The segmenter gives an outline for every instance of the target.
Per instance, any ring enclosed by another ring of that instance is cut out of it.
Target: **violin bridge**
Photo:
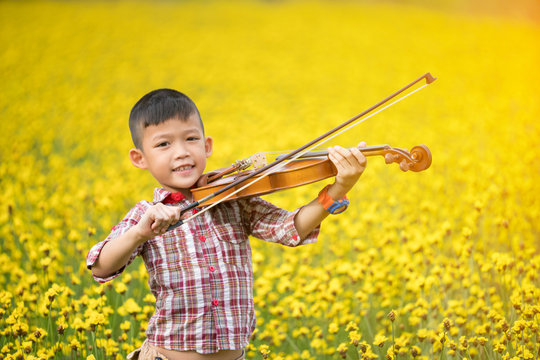
[[[267,165],[267,159],[265,154],[261,152],[251,155],[250,158],[249,157],[251,164],[255,169],[263,167]]]

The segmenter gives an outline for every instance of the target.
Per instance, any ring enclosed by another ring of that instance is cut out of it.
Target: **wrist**
[[[338,190],[333,193],[340,196],[332,195],[330,191],[333,187],[330,185],[328,185],[319,192],[317,201],[325,210],[327,212],[331,214],[338,214],[346,210],[349,204],[349,201],[345,195],[345,193]]]
[[[335,182],[327,187],[327,192],[329,196],[333,199],[340,199],[346,196],[346,195],[350,189],[350,188],[347,187],[337,182]]]

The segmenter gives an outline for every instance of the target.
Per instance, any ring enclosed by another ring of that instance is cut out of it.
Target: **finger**
[[[343,162],[347,160],[346,157],[348,156],[349,150],[346,149],[340,146],[336,146],[332,147],[329,147],[328,151],[330,156],[339,162]]]
[[[351,150],[351,154],[353,155],[356,162],[355,166],[365,167],[366,165],[367,160],[365,156],[359,148],[352,148]]]
[[[168,206],[167,208],[169,212],[171,222],[174,223],[178,222],[180,220],[181,216],[181,207],[175,206]]]
[[[180,220],[181,216],[181,208],[179,207],[174,207],[173,209],[172,207],[173,213],[173,224],[178,222]]]
[[[346,160],[342,154],[334,147],[330,147],[329,149],[328,147],[328,156],[338,171],[338,172],[342,169],[346,167]]]
[[[163,210],[164,210],[165,217],[164,218],[160,228],[160,232],[163,233],[167,232],[170,226],[176,224],[180,219],[180,214],[181,210],[179,207],[171,206],[165,206]]]
[[[367,162],[366,156],[363,154],[361,150],[359,150],[362,156],[357,156],[358,159],[361,165],[365,167]],[[367,146],[365,141],[361,141],[358,145],[357,149],[366,148]]]
[[[336,146],[332,147],[332,151],[333,150],[335,154],[338,154],[344,157],[346,157],[349,151],[349,150],[343,147],[339,146]]]
[[[163,228],[167,228],[170,222],[171,214],[170,216],[170,211],[167,206],[161,204],[157,204],[153,209],[152,217],[153,221],[151,227],[155,234],[159,234],[163,232]]]
[[[174,207],[170,206],[172,207],[168,207],[168,215],[169,217],[167,222],[164,226],[164,228],[163,232],[166,232],[169,228],[170,226],[175,224],[180,220],[180,216],[181,210],[179,207]]]
[[[341,164],[345,167],[349,167],[358,168],[362,167],[362,162],[365,161],[365,157],[358,148],[354,147],[350,149],[345,148],[336,146],[336,152],[342,156]]]

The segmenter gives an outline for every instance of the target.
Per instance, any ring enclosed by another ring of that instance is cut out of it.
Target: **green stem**
[[[394,323],[393,321],[391,322],[392,326],[392,345],[393,357],[395,358],[396,353],[395,350],[395,334],[394,327]]]
[[[444,352],[444,344],[446,340],[445,341],[446,334],[445,330],[443,333],[441,353],[439,359],[440,360],[441,360]]]
[[[487,358],[489,359],[489,354],[487,350],[485,345],[483,346],[484,352],[485,353]]]
[[[92,350],[93,354],[94,354],[98,355],[97,354],[96,342],[95,331],[92,331],[91,329],[92,339],[93,348]]]

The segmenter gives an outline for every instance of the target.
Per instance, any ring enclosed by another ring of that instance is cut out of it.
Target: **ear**
[[[147,168],[144,156],[142,150],[138,149],[134,148],[136,149],[130,149],[129,154],[130,159],[133,165],[141,169],[145,169]]]
[[[211,137],[207,136],[205,139],[205,147],[206,157],[208,158],[212,154],[213,148],[213,140]]]

